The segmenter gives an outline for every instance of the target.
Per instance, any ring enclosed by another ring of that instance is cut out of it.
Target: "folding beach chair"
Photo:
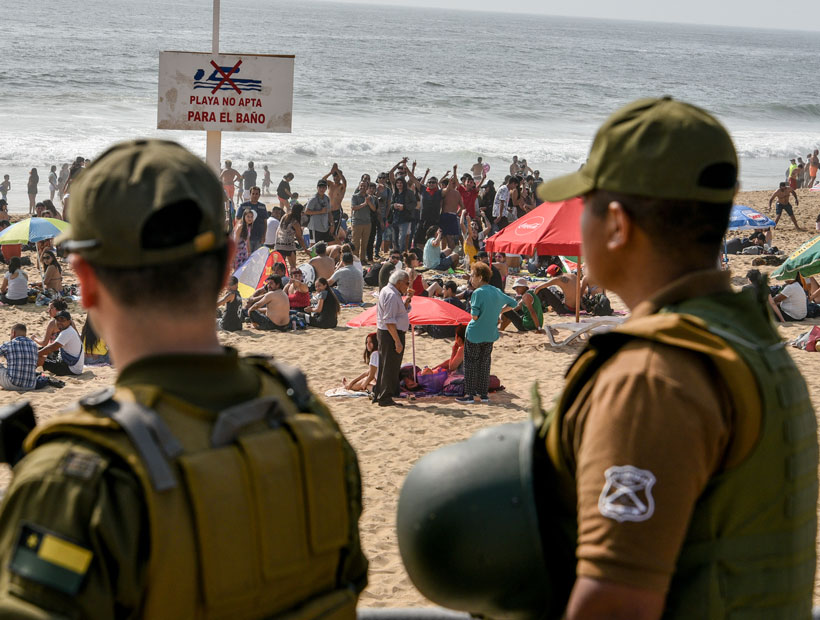
[[[602,333],[612,330],[624,321],[628,317],[612,316],[602,316],[588,319],[583,319],[578,323],[573,322],[563,323],[559,323],[543,326],[546,328],[559,329],[564,329],[572,332],[565,340],[556,341],[552,333],[551,329],[547,329],[546,332],[552,347],[564,347],[577,339],[582,342],[587,340],[591,334]]]

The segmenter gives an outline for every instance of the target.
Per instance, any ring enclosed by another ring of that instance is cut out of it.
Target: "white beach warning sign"
[[[269,132],[287,133],[291,132],[293,97],[294,55],[220,54],[192,52],[160,51],[159,68],[157,129]]]

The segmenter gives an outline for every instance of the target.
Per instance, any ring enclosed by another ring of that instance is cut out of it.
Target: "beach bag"
[[[447,378],[442,389],[443,395],[450,396],[464,396],[464,376],[460,374],[450,374]],[[491,374],[489,377],[488,389],[489,393],[503,389],[500,380],[497,376]]]
[[[448,378],[448,370],[441,370],[430,374],[418,374],[416,379],[418,383],[422,388],[425,393],[432,394],[437,394],[441,393]]]
[[[447,396],[464,396],[464,376],[459,374],[450,374],[446,379],[442,388],[442,393]]]
[[[811,302],[807,302],[807,318],[817,318],[820,314],[820,307],[817,303]]]
[[[805,350],[811,352],[816,352],[817,342],[820,338],[820,326],[814,326],[810,332],[809,331],[808,339],[806,343]]]

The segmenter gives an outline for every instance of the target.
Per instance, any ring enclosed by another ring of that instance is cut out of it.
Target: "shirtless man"
[[[243,177],[237,170],[232,168],[232,160],[225,160],[225,168],[220,173],[220,179],[229,200],[234,200],[235,183]]]
[[[776,210],[775,227],[776,227],[784,209],[791,219],[794,225],[796,230],[801,230],[795,217],[790,202],[790,195],[795,197],[796,206],[799,206],[799,200],[794,190],[789,187],[786,182],[781,182],[778,189],[770,196],[768,205],[770,209],[772,203],[776,198]]]
[[[464,207],[461,194],[458,190],[457,170],[457,166],[454,165],[452,175],[449,179],[447,185],[442,193],[442,211],[439,224],[444,236],[444,249],[448,249],[454,250],[458,247],[460,235],[459,216]]]
[[[546,306],[551,306],[554,311],[558,314],[574,314],[579,304],[577,286],[578,277],[576,273],[569,273],[555,277],[537,286],[534,291],[539,297],[546,312]],[[564,301],[562,302],[555,293],[550,290],[550,286],[558,286],[564,294]]]
[[[812,188],[815,183],[816,177],[820,168],[820,150],[815,149],[809,160],[809,181],[807,185],[808,188]]]
[[[511,176],[516,176],[519,174],[520,166],[517,155],[513,155],[512,162],[509,169]]]
[[[477,163],[473,164],[471,168],[472,177],[477,181],[484,175],[484,166],[483,162],[482,157],[477,157]]]
[[[283,289],[281,276],[273,275],[268,278],[269,283],[268,292],[252,305],[249,310],[249,316],[255,328],[262,330],[270,330],[287,331],[290,326],[290,307],[289,300]]]
[[[340,242],[344,240],[345,236],[341,227],[342,203],[347,187],[347,182],[345,177],[335,162],[330,172],[322,178],[328,183],[328,196],[330,200],[331,208],[331,232],[334,238]]]
[[[317,255],[308,262],[313,267],[315,275],[315,280],[322,278],[329,279],[335,271],[335,264],[334,259],[327,255],[327,244],[321,242],[316,244],[313,248]]]

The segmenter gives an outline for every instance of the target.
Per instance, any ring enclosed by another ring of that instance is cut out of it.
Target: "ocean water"
[[[464,171],[481,155],[491,165],[490,178],[502,178],[513,154],[524,158],[546,178],[572,170],[584,161],[596,126],[617,107],[637,97],[671,95],[700,105],[716,114],[731,131],[742,159],[742,189],[768,189],[781,180],[789,157],[803,156],[820,144],[820,104],[817,98],[817,58],[820,53],[820,36],[810,33],[341,4],[331,2],[263,0],[222,0],[220,52],[296,54],[293,134],[223,133],[222,153],[242,171],[248,159],[270,167],[274,184],[287,171],[295,173],[294,190],[307,194],[335,161],[353,182],[362,173],[387,169],[405,154],[438,175],[456,163]],[[149,136],[176,139],[204,157],[205,133],[156,130],[157,70],[159,50],[209,51],[211,47],[211,1],[39,0],[35,3],[3,2],[0,36],[0,172],[12,176],[11,210],[27,210],[25,187],[30,167],[37,167],[40,177],[39,198],[46,197],[49,165],[72,161],[77,155],[93,158],[115,140]]]

